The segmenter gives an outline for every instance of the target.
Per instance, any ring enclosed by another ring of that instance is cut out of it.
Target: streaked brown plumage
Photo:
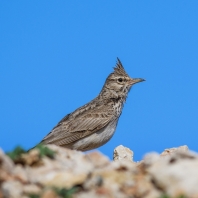
[[[73,112],[65,116],[52,130],[42,141],[41,143],[48,144],[53,144],[73,149],[78,150],[84,151],[93,149],[103,145],[112,137],[115,131],[119,117],[120,117],[124,103],[127,97],[128,92],[133,84],[144,81],[144,79],[138,78],[130,78],[128,74],[125,71],[119,59],[118,58],[116,66],[113,73],[108,76],[102,89],[99,95],[94,99],[90,102],[83,106],[77,109]]]

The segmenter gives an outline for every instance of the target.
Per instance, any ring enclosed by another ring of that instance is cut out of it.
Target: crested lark
[[[73,112],[65,116],[52,130],[42,141],[41,143],[48,144],[53,144],[72,149],[84,151],[90,150],[101,146],[111,139],[116,129],[117,124],[123,108],[123,106],[131,87],[136,83],[144,81],[144,79],[140,78],[130,78],[124,69],[119,59],[117,59],[117,63],[115,68],[113,72],[108,76],[102,89],[98,96],[94,99],[88,103],[81,107],[77,109]]]

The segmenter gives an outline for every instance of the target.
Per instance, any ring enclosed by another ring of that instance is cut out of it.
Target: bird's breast
[[[113,108],[114,110],[115,116],[119,117],[122,111],[123,105],[123,103],[121,102],[117,102],[113,104]]]

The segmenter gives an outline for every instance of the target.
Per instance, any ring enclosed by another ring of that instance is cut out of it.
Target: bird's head
[[[130,89],[134,84],[145,81],[144,79],[140,78],[132,78],[128,75],[124,69],[124,68],[120,60],[117,57],[117,62],[115,68],[114,66],[114,71],[108,76],[102,90],[103,93],[105,90],[105,94],[107,94],[106,92],[108,91],[113,94],[116,96],[114,97],[127,96],[128,93]]]

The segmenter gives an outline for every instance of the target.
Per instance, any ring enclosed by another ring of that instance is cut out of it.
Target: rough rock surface
[[[36,148],[25,154],[21,155],[20,159],[13,161],[0,149],[0,198],[26,198],[30,197],[53,198],[69,197],[80,198],[145,198],[178,197],[180,196],[192,198],[198,198],[198,154],[188,150],[188,146],[184,146],[176,148],[166,149],[162,154],[154,153],[147,154],[142,161],[137,163],[132,161],[133,152],[128,148],[121,146],[117,147],[114,151],[114,161],[110,161],[106,156],[96,151],[88,153],[84,153],[51,145],[47,147],[56,152],[53,157],[41,156],[38,149]]]
[[[114,150],[113,160],[115,161],[118,160],[122,160],[120,161],[124,160],[127,160],[132,161],[133,159],[133,150],[132,152],[129,148],[122,146],[124,145],[119,145],[121,146],[116,147]]]

